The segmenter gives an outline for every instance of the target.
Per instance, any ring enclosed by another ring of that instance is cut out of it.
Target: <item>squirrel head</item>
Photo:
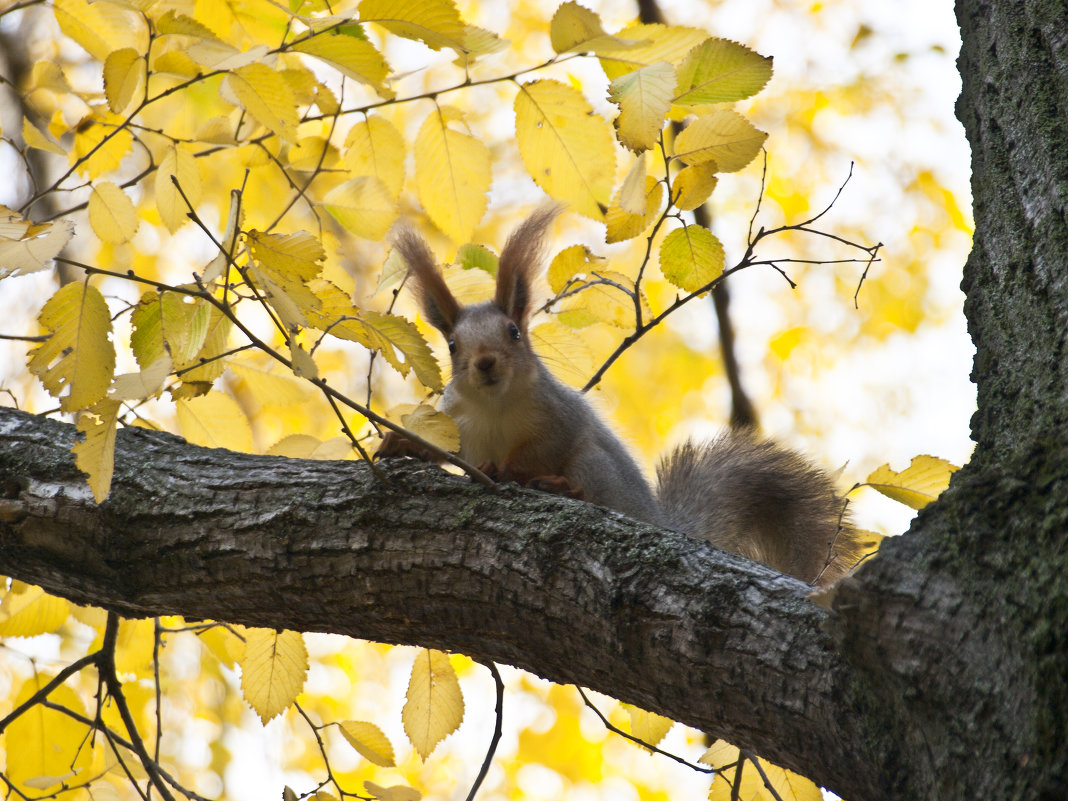
[[[558,206],[546,206],[536,211],[510,235],[500,255],[494,300],[470,306],[461,305],[448,288],[427,243],[411,228],[402,229],[396,238],[395,244],[408,266],[409,276],[427,320],[444,334],[448,342],[454,372],[449,386],[464,395],[478,394],[482,397],[497,397],[524,386],[536,373],[538,360],[529,343],[528,332],[533,280],[541,268],[546,230],[560,211]]]

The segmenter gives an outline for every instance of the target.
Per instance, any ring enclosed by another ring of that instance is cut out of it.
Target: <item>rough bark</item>
[[[972,423],[978,451],[941,500],[921,513],[909,534],[884,544],[880,556],[839,587],[832,614],[805,600],[803,585],[704,545],[579,503],[515,491],[494,494],[426,466],[389,466],[393,488],[383,488],[358,466],[271,460],[186,447],[165,436],[123,431],[113,498],[96,508],[69,455],[71,428],[7,411],[0,418],[0,570],[67,596],[133,614],[170,612],[449,648],[517,665],[557,681],[577,682],[701,727],[798,770],[851,799],[1062,799],[1068,771],[1068,209],[1068,32],[1065,0],[960,3],[964,89],[957,110],[972,143],[976,223],[975,248],[965,268],[966,311],[977,348],[978,411]]]

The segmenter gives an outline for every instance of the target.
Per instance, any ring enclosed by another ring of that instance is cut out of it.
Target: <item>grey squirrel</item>
[[[583,395],[555,379],[532,349],[528,336],[532,283],[541,268],[546,230],[559,210],[549,207],[538,210],[512,233],[501,252],[494,300],[464,307],[452,295],[425,240],[408,227],[394,237],[427,320],[447,337],[453,374],[443,394],[441,408],[456,421],[461,437],[460,456],[497,479],[584,499],[644,521],[710,541],[715,546],[761,561],[807,582],[825,584],[844,574],[855,562],[856,534],[843,513],[845,504],[828,475],[798,455],[745,430],[733,430],[705,444],[685,443],[660,461],[655,494],[629,450],[597,414]],[[385,437],[377,455],[385,457],[418,453],[409,441],[392,432]]]

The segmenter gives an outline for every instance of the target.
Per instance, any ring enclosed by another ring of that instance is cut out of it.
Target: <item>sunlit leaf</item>
[[[621,144],[636,152],[641,152],[655,146],[667,115],[676,86],[675,70],[669,62],[658,62],[621,76],[612,81],[609,87],[609,99],[620,107],[620,113],[615,122],[618,137]]]
[[[636,157],[621,186],[617,198],[618,204],[621,209],[629,214],[644,215],[647,209],[647,182],[646,155],[643,151]]]
[[[128,129],[122,126],[123,119],[107,112],[90,114],[79,122],[75,127],[74,141],[68,154],[68,161],[79,173],[93,181],[104,174],[117,169],[132,148],[133,138]]]
[[[344,166],[355,176],[371,175],[378,178],[394,198],[398,198],[403,187],[405,174],[405,150],[404,139],[392,123],[380,115],[373,115],[351,127],[345,141]]]
[[[223,448],[250,453],[253,444],[251,427],[245,414],[233,398],[220,392],[212,391],[202,396],[189,399],[181,399],[176,402],[176,413],[181,435],[192,444],[216,448]]]
[[[646,711],[631,705],[624,705],[630,718],[631,726],[631,734],[647,745],[652,746],[658,745],[674,724],[672,720],[658,714]]]
[[[88,203],[89,219],[94,231],[102,241],[114,244],[118,244],[129,241],[136,234],[139,224],[137,214],[131,199],[113,182],[102,181],[94,184]]]
[[[73,772],[79,776],[91,765],[93,750],[84,746],[90,733],[86,726],[60,711],[37,704],[11,722],[4,734],[7,765],[4,777],[15,787],[27,787],[26,781],[43,776],[66,776]],[[50,702],[84,717],[85,709],[77,693],[68,686],[60,685],[52,690],[48,697]],[[34,675],[25,681],[14,697],[13,705],[17,706],[26,701],[51,680],[52,676],[34,670]]]
[[[547,279],[553,292],[558,293],[562,292],[570,280],[580,275],[589,274],[590,270],[598,268],[605,260],[601,257],[595,255],[585,245],[572,245],[559,252],[551,261],[547,274]]]
[[[74,224],[68,221],[59,221],[52,223],[34,223],[12,210],[0,204],[0,279],[11,275],[26,274],[43,269],[49,265],[50,260],[60,253],[74,234]]]
[[[67,619],[72,608],[68,601],[48,594],[39,587],[31,585],[20,585],[21,592],[8,591],[3,597],[3,601],[0,605],[0,637],[32,637],[37,635],[55,632]]]
[[[383,767],[393,767],[395,763],[394,750],[389,740],[379,727],[373,723],[360,721],[345,721],[338,724],[339,729],[347,742],[360,754],[374,764]]]
[[[539,80],[521,86],[515,98],[516,138],[525,168],[537,184],[551,197],[571,204],[577,212],[600,221],[610,196],[614,180],[615,160],[610,126],[601,116],[594,113],[582,95],[573,88],[553,80]]]
[[[24,117],[22,123],[22,135],[24,141],[28,147],[41,150],[65,157],[68,155],[67,151],[30,122],[28,117]]]
[[[603,30],[602,22],[597,14],[578,3],[569,1],[560,5],[555,12],[550,23],[550,41],[553,48],[557,53],[579,52],[604,53],[633,48],[638,44],[633,40],[610,35]]]
[[[672,183],[672,190],[671,194],[674,205],[681,210],[693,210],[705,203],[715,188],[718,180],[716,176],[717,166],[716,161],[708,161],[703,163],[686,167],[677,173]]]
[[[56,0],[53,4],[56,20],[63,32],[101,63],[105,63],[109,55],[116,50],[131,48],[140,53],[144,53],[147,46],[147,33],[142,18],[133,12],[109,3],[90,3],[85,0]]]
[[[434,108],[424,121],[415,142],[415,174],[416,188],[420,201],[434,223],[455,241],[467,241],[482,217],[487,204],[487,195],[492,177],[489,148],[481,141],[452,127],[450,123],[462,123],[463,117],[458,109],[447,105]]]
[[[871,473],[864,482],[888,497],[914,509],[922,508],[933,500],[947,488],[951,475],[960,468],[945,460],[927,455],[919,455],[913,458],[908,468],[899,472],[891,470],[889,464],[885,464]]]
[[[115,350],[110,338],[112,328],[109,311],[102,295],[95,287],[76,281],[61,287],[44,306],[38,318],[41,325],[50,335],[48,340],[30,352],[29,370],[40,378],[47,392],[60,399],[60,407],[65,411],[83,410],[103,398],[111,381],[115,366]]]
[[[116,400],[138,400],[156,396],[162,389],[163,383],[172,370],[172,361],[170,355],[165,353],[141,371],[119,375],[115,377],[109,395]]]
[[[566,301],[558,317],[561,322],[574,328],[581,327],[596,322],[601,322],[621,328],[633,328],[635,321],[635,306],[633,296],[633,279],[612,270],[599,269],[591,273],[582,289]],[[649,317],[648,303],[643,295],[639,297],[645,319]]]
[[[609,207],[605,218],[606,226],[606,243],[612,243],[622,241],[638,236],[648,228],[659,212],[663,199],[663,184],[651,176],[645,176],[645,214],[630,214],[622,208],[619,194],[615,197]]]
[[[499,257],[488,248],[482,245],[471,243],[467,243],[458,249],[455,260],[456,264],[467,270],[478,269],[491,276],[497,276]]]
[[[406,429],[446,451],[458,453],[460,445],[460,435],[456,424],[451,417],[426,404],[402,404],[389,409],[389,417],[398,421]]]
[[[434,51],[444,47],[463,51],[466,37],[466,28],[452,0],[363,0],[359,5],[359,20],[375,22],[400,37],[422,41]]]
[[[349,34],[343,29],[333,29],[309,38],[301,40],[292,45],[290,49],[309,54],[330,64],[348,77],[372,87],[382,98],[391,99],[396,94],[384,83],[391,70],[384,58],[366,38]]]
[[[688,292],[694,292],[704,287],[723,273],[725,255],[721,243],[708,229],[695,225],[690,225],[675,230],[668,234],[661,245],[660,256],[661,271],[671,283]]]
[[[767,138],[767,134],[757,129],[742,115],[730,109],[716,109],[698,118],[684,129],[675,140],[675,156],[690,166],[715,161],[718,172],[733,172],[741,169],[752,161]]]
[[[105,93],[110,109],[117,114],[123,114],[129,106],[143,94],[147,76],[145,59],[133,48],[124,48],[110,53],[104,65],[104,79]]]
[[[364,786],[366,790],[371,796],[379,801],[420,801],[422,795],[420,791],[406,785],[394,785],[387,787],[381,786],[369,780],[364,782]]]
[[[257,403],[266,406],[298,406],[306,402],[308,394],[307,385],[288,374],[274,372],[266,370],[247,362],[233,361],[229,366],[234,375],[240,378]]]
[[[395,198],[377,176],[365,175],[354,178],[331,189],[323,198],[324,207],[348,230],[356,236],[372,240],[382,240],[400,214]]]
[[[78,469],[87,474],[89,486],[97,503],[102,503],[109,493],[113,474],[114,450],[117,420],[121,405],[117,400],[106,399],[98,402],[78,416],[77,430],[86,437],[75,443],[72,449]]]
[[[574,386],[583,386],[595,370],[593,355],[582,339],[574,330],[554,321],[535,326],[530,332],[530,340],[533,348],[555,377],[567,384]]]
[[[440,370],[427,343],[414,324],[398,316],[362,310],[356,320],[344,322],[330,329],[338,337],[357,341],[369,348],[379,350],[389,363],[403,375],[407,375],[410,369],[414,369],[417,378],[424,386],[434,391],[440,391],[443,387]],[[406,359],[402,362],[396,354],[399,349]]]
[[[427,758],[439,742],[458,727],[463,719],[464,703],[457,677],[447,654],[436,650],[424,649],[417,654],[412,670],[402,714],[405,733],[423,760]]]
[[[286,709],[302,691],[308,670],[308,656],[303,637],[299,632],[287,631],[280,632],[259,628],[246,630],[245,652],[240,661],[242,694],[264,724]]]
[[[353,452],[352,443],[345,437],[338,436],[322,441],[315,437],[304,434],[292,434],[284,437],[266,450],[267,455],[285,456],[289,458],[294,458],[324,460],[342,460],[350,458]]]
[[[689,53],[678,69],[678,93],[673,102],[688,105],[706,104],[737,101],[757,93],[763,88],[772,75],[772,58],[762,56],[744,45],[723,38],[710,38]]]
[[[161,161],[155,177],[155,191],[156,203],[161,219],[172,233],[187,222],[191,204],[194,210],[200,202],[202,191],[202,185],[200,172],[197,160],[190,152],[176,145],[168,151]],[[183,191],[188,202],[182,197]]]
[[[275,70],[262,63],[251,63],[233,70],[227,77],[228,85],[247,112],[266,128],[289,142],[296,142],[298,119],[296,104],[292,92],[283,77]]]
[[[609,80],[614,80],[626,73],[661,62],[667,62],[678,65],[693,48],[709,37],[707,31],[695,28],[657,24],[639,24],[635,23],[616,33],[618,37],[636,41],[637,45],[624,51],[601,56],[600,63]]]

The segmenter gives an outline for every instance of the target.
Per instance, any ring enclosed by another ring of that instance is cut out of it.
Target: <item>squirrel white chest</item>
[[[442,407],[456,422],[460,432],[462,458],[475,464],[490,461],[501,465],[516,447],[527,442],[537,434],[536,415],[531,414],[527,393],[511,392],[497,395],[480,391],[458,392],[454,386],[449,386],[443,398]]]

